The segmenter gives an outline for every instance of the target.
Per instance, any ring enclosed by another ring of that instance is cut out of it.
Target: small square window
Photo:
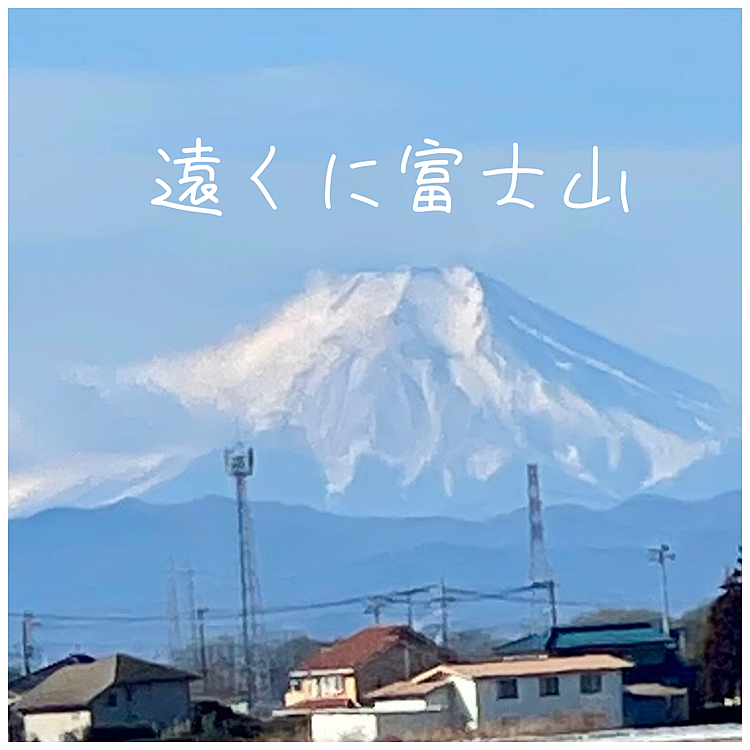
[[[506,699],[518,699],[518,690],[517,681],[514,677],[513,679],[501,679],[497,681],[497,700]]]
[[[602,691],[602,678],[601,674],[595,673],[586,673],[581,675],[580,680],[580,692],[584,694],[594,694]]]
[[[539,696],[559,696],[559,678],[556,676],[547,676],[539,678]]]

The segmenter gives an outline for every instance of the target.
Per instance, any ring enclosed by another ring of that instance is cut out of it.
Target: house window
[[[110,691],[107,697],[107,705],[110,707],[117,707],[117,695],[115,691]]]
[[[601,674],[595,673],[585,673],[580,676],[580,692],[584,694],[594,694],[602,691],[602,678]]]
[[[539,679],[539,695],[543,697],[546,696],[559,696],[559,678],[556,676],[545,676],[540,678]]]
[[[497,681],[497,700],[506,699],[518,699],[518,688],[516,678],[510,679],[501,679]]]
[[[301,680],[299,679],[291,679],[290,682],[289,687],[290,691],[297,691],[301,690]]]
[[[329,675],[321,678],[321,695],[326,696],[332,696],[341,694],[344,690],[344,681],[342,675]]]

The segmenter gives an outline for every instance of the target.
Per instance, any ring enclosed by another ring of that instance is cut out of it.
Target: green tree
[[[710,609],[710,604],[704,604],[683,613],[675,623],[675,627],[683,631],[684,643],[684,659],[688,664],[702,664],[708,632],[708,620]]]
[[[704,653],[704,663],[701,682],[705,699],[710,702],[722,702],[726,699],[739,695],[741,682],[741,647],[742,627],[741,623],[742,589],[741,553],[734,568],[721,587],[723,591],[711,605],[708,621],[708,631]]]

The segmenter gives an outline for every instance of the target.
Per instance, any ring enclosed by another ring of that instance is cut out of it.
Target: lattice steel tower
[[[557,625],[557,611],[555,585],[551,568],[547,558],[544,541],[542,507],[538,475],[538,468],[536,464],[527,464],[528,502],[530,530],[530,579],[532,588],[535,592],[546,591],[548,600],[550,621],[552,626]]]
[[[244,680],[244,687],[250,709],[265,698],[268,678],[262,639],[262,610],[260,589],[254,557],[254,545],[251,514],[247,494],[247,478],[253,474],[254,456],[252,448],[247,449],[239,441],[234,448],[225,450],[225,467],[227,472],[235,481],[237,506],[241,603],[241,616]]]

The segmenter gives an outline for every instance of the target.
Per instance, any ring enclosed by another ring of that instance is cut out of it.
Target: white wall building
[[[395,737],[406,739],[452,729],[491,733],[496,730],[501,735],[512,727],[520,733],[592,729],[617,728],[623,726],[623,693],[622,670],[632,666],[630,662],[605,654],[590,654],[581,656],[516,658],[493,662],[440,665],[407,681],[392,684],[367,695],[373,705],[369,708],[315,712],[311,719],[311,736],[314,741],[374,740]]]
[[[188,718],[190,710],[189,684],[194,676],[180,670],[118,654],[89,663],[66,666],[52,674],[22,696],[14,708],[23,715],[24,731],[27,741],[55,742],[67,739],[83,739],[89,734],[103,738],[109,733],[114,736],[143,735],[158,731]]]

